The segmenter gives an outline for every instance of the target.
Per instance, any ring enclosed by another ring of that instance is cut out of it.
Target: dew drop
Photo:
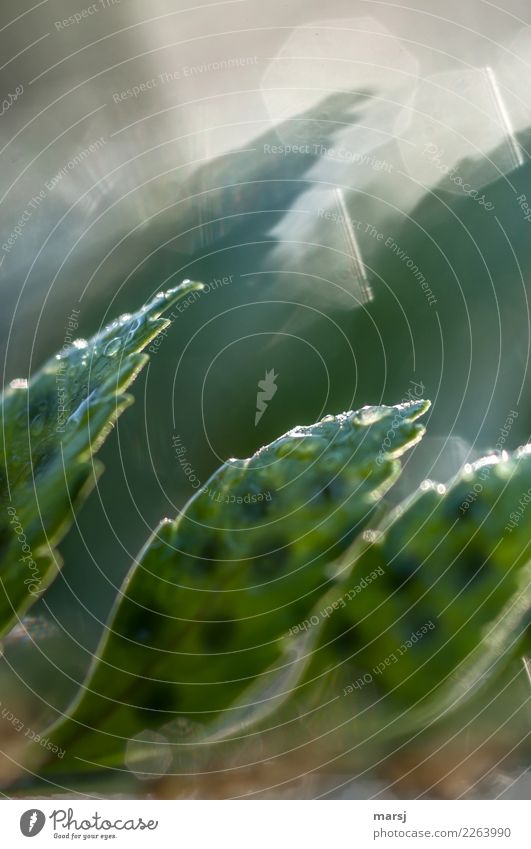
[[[116,337],[109,341],[105,347],[103,352],[104,356],[111,357],[115,356],[121,348],[121,338]]]
[[[129,341],[135,337],[138,331],[142,326],[144,322],[143,318],[139,317],[130,323],[130,327],[127,334],[126,338],[126,342]]]

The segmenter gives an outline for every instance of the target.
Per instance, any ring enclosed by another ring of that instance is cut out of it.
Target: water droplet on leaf
[[[117,337],[107,343],[105,347],[103,352],[105,356],[109,357],[113,357],[117,354],[121,347],[121,339]]]

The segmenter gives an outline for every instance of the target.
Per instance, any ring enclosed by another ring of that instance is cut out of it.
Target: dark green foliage
[[[511,455],[494,456],[467,467],[448,488],[427,482],[409,503],[399,508],[365,546],[340,590],[333,590],[337,608],[324,627],[312,675],[325,665],[340,669],[347,694],[352,693],[354,711],[360,703],[354,694],[369,686],[382,707],[397,713],[398,709],[420,709],[419,717],[436,716],[475,695],[482,684],[487,684],[509,659],[525,652],[531,604],[530,560],[531,486],[531,453],[529,446]],[[369,574],[377,575],[367,588],[357,592],[360,582]]]
[[[181,286],[157,297],[139,312],[122,316],[88,342],[81,340],[48,362],[28,381],[14,381],[0,398],[2,430],[0,455],[0,636],[7,631],[50,584],[60,567],[60,558],[55,548],[72,523],[75,512],[93,487],[103,467],[92,459],[120,414],[133,402],[125,392],[149,358],[140,352],[169,322],[160,315],[178,298],[201,285],[187,281]]]

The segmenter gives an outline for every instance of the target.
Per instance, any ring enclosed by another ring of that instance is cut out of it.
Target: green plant
[[[531,491],[531,445],[512,454],[491,456],[468,466],[446,487],[428,480],[410,500],[387,516],[371,539],[358,548],[353,565],[328,599],[328,604],[336,604],[336,613],[326,621],[308,678],[340,668],[346,684],[345,692],[356,693],[368,686],[385,713],[400,714],[400,732],[421,728],[453,711],[491,686],[510,661],[528,651],[531,602],[531,561],[530,538],[531,515],[522,514],[520,523],[509,522],[510,515]],[[348,599],[360,576],[378,573],[368,592],[357,593],[352,601],[337,604],[337,600]]]
[[[334,580],[330,567],[373,517],[378,502],[397,477],[400,467],[396,458],[419,439],[425,429],[414,421],[428,408],[426,402],[415,402],[394,408],[378,407],[327,418],[313,426],[296,428],[246,460],[231,460],[219,469],[173,522],[164,520],[143,549],[126,580],[86,684],[69,716],[47,732],[72,757],[105,763],[123,762],[126,741],[147,728],[157,728],[176,716],[191,715],[207,727],[232,707],[261,674],[270,678],[281,672],[294,645],[286,636],[292,624],[306,617]],[[382,453],[382,443],[393,428],[392,450]]]
[[[102,471],[102,465],[93,458],[120,415],[133,401],[126,391],[149,359],[141,351],[170,323],[160,315],[177,300],[202,285],[187,281],[179,287],[157,297],[137,313],[123,316],[104,329],[88,342],[81,340],[48,362],[29,381],[16,379],[0,397],[0,417],[2,432],[0,447],[0,637],[12,627],[45,590],[57,574],[62,563],[56,547],[71,525],[75,513],[92,489]]]
[[[420,400],[392,407],[368,407],[293,429],[246,460],[230,460],[216,472],[173,521],[164,520],[140,552],[119,594],[88,676],[71,707],[44,732],[66,754],[62,761],[49,757],[45,770],[77,772],[103,766],[124,767],[129,740],[162,730],[169,733],[177,720],[200,723],[198,743],[222,739],[278,710],[299,688],[304,694],[341,673],[347,687],[382,707],[370,713],[375,725],[390,712],[401,717],[401,728],[418,728],[451,712],[494,679],[496,672],[525,651],[530,600],[529,534],[531,511],[522,510],[518,521],[508,521],[518,500],[531,491],[531,450],[488,458],[464,469],[448,488],[430,483],[388,515],[381,500],[400,474],[400,456],[424,435],[418,420],[430,404]],[[187,282],[133,315],[121,318],[87,344],[79,344],[48,365],[25,386],[15,384],[2,398],[4,453],[2,556],[0,566],[5,596],[0,607],[0,622],[5,632],[34,600],[20,564],[21,533],[40,572],[39,595],[60,568],[55,546],[100,472],[92,457],[130,398],[122,393],[147,361],[140,351],[166,324],[161,311],[196,284]],[[64,361],[71,410],[63,432],[57,431],[57,376]]]

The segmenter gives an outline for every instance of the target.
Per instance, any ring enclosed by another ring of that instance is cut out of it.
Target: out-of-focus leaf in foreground
[[[531,445],[512,454],[494,455],[467,466],[448,487],[426,481],[416,495],[388,517],[380,531],[372,534],[345,581],[330,594],[324,609],[332,612],[320,634],[320,642],[308,673],[308,682],[333,673],[343,684],[343,693],[350,701],[355,736],[356,719],[367,735],[370,717],[392,718],[394,733],[417,729],[441,718],[482,693],[513,660],[528,650],[531,606]]]
[[[0,637],[16,622],[52,581],[60,567],[60,557],[54,548],[69,529],[75,512],[93,487],[103,467],[92,459],[118,417],[133,400],[125,391],[149,359],[140,351],[170,323],[160,315],[178,298],[201,285],[186,281],[180,287],[159,295],[135,314],[123,315],[89,341],[80,340],[48,362],[29,380],[14,380],[0,398],[0,417],[2,428],[0,447]]]
[[[260,718],[279,704],[279,688],[292,689],[311,652],[301,654],[299,645],[286,633],[307,615],[335,578],[333,561],[349,547],[400,472],[399,455],[420,439],[425,429],[415,421],[430,405],[422,400],[393,407],[372,407],[325,418],[315,425],[295,428],[246,460],[230,460],[221,467],[175,519],[161,524],[140,554],[123,587],[88,678],[69,715],[45,733],[67,752],[59,767],[77,770],[105,764],[123,766],[128,740],[164,727],[170,735],[172,723],[192,721],[218,738],[236,722],[248,725],[254,713]],[[290,674],[289,664],[297,664],[296,674]]]

